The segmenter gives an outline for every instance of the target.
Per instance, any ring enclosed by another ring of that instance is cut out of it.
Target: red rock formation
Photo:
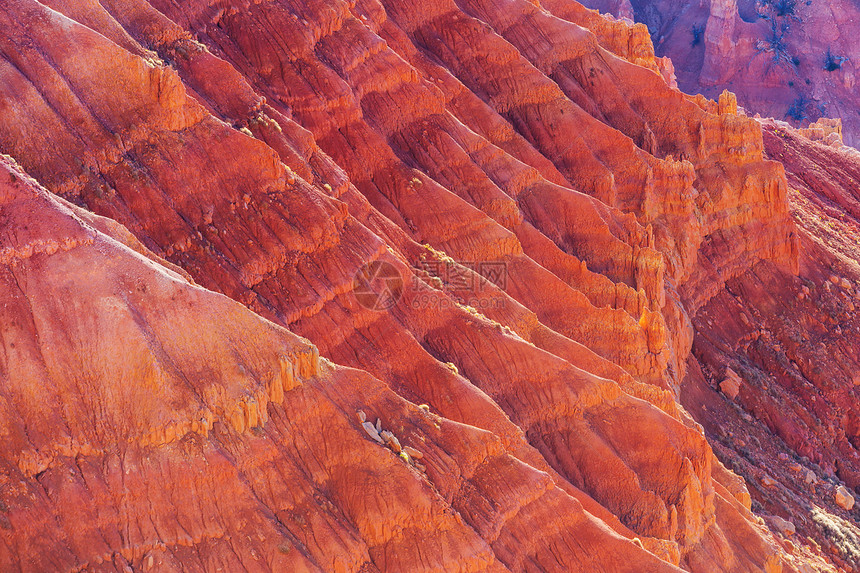
[[[855,305],[859,304],[857,259],[860,156],[852,147],[826,144],[821,136],[829,122],[802,130],[791,129],[786,123],[764,122],[764,142],[768,156],[782,162],[788,174],[790,206],[800,234],[800,273],[795,278],[763,262],[733,280],[692,318],[697,332],[693,352],[698,364],[690,369],[681,400],[707,431],[718,457],[748,481],[756,511],[790,523],[799,533],[794,544],[809,536],[816,541],[812,548],[846,570],[856,570],[860,564],[857,541],[859,532],[844,494],[859,484],[856,395],[860,332]],[[741,381],[732,405],[717,395],[717,387],[733,370]],[[794,538],[784,533],[787,544]]]
[[[736,93],[742,106],[754,113],[786,120],[797,126],[823,116],[841,118],[845,126],[846,142],[855,146],[860,140],[860,118],[856,112],[859,104],[856,86],[857,65],[860,60],[860,42],[855,31],[860,12],[855,2],[833,2],[819,3],[802,1],[712,0],[695,3],[666,0],[651,2],[636,0],[586,0],[587,6],[618,15],[646,26],[654,39],[657,53],[672,59],[681,89],[714,97],[727,88]]]
[[[244,3],[12,0],[0,6],[2,94],[0,147],[60,200],[5,161],[0,258],[9,281],[9,321],[32,326],[18,335],[31,354],[1,362],[11,441],[0,448],[8,476],[24,493],[3,497],[3,569],[175,569],[192,561],[204,569],[389,571],[440,570],[779,571],[815,560],[808,552],[792,555],[750,510],[750,492],[714,456],[700,426],[675,402],[682,381],[704,373],[690,354],[695,318],[758,267],[793,281],[799,254],[782,167],[764,158],[761,129],[726,95],[717,103],[685,97],[665,83],[670,74],[641,35],[572,5],[474,0],[423,5],[392,0]],[[422,453],[420,460],[400,457],[375,440],[383,436]]]
[[[3,570],[107,569],[180,570],[194,562],[207,568],[262,570],[521,570],[524,560],[553,567],[662,571],[675,570],[592,516],[548,474],[512,456],[509,448],[527,448],[522,437],[507,445],[498,435],[420,410],[367,374],[321,361],[314,346],[223,296],[201,288],[139,244],[125,229],[49,195],[7,159],[1,159],[0,200],[4,221],[2,258],[4,345],[2,508]],[[367,439],[355,414],[359,406],[422,454],[419,462],[403,459]],[[666,417],[651,408],[651,417]]]

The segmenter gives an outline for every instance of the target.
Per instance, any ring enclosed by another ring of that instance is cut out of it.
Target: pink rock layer
[[[637,0],[585,0],[584,5],[637,22],[642,34],[652,33],[657,53],[672,60],[679,85],[689,93],[700,93],[715,99],[725,88],[735,92],[741,105],[750,112],[787,121],[799,128],[821,117],[840,118],[845,125],[845,142],[855,146],[860,145],[860,98],[857,87],[860,58],[860,37],[857,33],[857,23],[860,19],[860,5],[851,1],[774,0],[709,0],[693,3],[674,0],[645,1]]]

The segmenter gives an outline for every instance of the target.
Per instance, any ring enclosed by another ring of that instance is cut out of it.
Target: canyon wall
[[[727,283],[725,289],[692,317],[697,334],[681,401],[695,418],[702,423],[718,457],[746,479],[756,511],[775,527],[797,529],[799,539],[811,539],[843,569],[857,569],[857,520],[852,511],[853,501],[843,497],[858,485],[857,429],[858,341],[860,330],[855,305],[860,304],[860,277],[857,254],[860,153],[833,137],[838,122],[825,122],[797,131],[784,122],[762,121],[766,156],[782,162],[788,175],[790,208],[800,236],[799,274],[791,277],[764,261]]]
[[[744,484],[749,472],[713,434],[746,411],[780,407],[750,394],[749,371],[735,365],[741,407],[717,393],[719,369],[743,359],[768,374],[775,359],[709,327],[727,325],[731,299],[777,321],[807,317],[806,308],[780,315],[752,285],[776,281],[790,293],[810,277],[815,232],[795,224],[793,190],[765,129],[742,113],[728,91],[714,101],[686,96],[673,87],[671,64],[655,56],[642,27],[603,18],[575,3],[471,0],[410,3],[397,0],[224,2],[12,0],[0,6],[0,91],[0,267],[4,277],[0,449],[0,568],[21,570],[478,571],[827,571],[852,566],[852,556],[801,540],[794,545],[774,522],[778,509]],[[843,487],[857,487],[854,417],[834,418],[810,392],[792,398],[811,435],[838,445],[806,451],[772,423],[766,431]],[[821,340],[825,354],[842,347],[840,376],[859,366],[850,338]],[[819,509],[827,523],[847,515],[829,496]],[[718,403],[728,413],[702,418],[700,399]],[[826,403],[848,405],[852,389],[826,393]],[[811,383],[845,386],[829,369]],[[817,499],[803,493],[792,509]]]
[[[705,0],[698,2],[623,0],[587,0],[583,3],[592,8],[640,23],[651,33],[658,55],[672,58],[679,85],[687,93],[700,93],[713,98],[727,88],[736,93],[739,101],[749,112],[786,121],[799,128],[820,117],[841,118],[845,127],[845,143],[855,146],[860,142],[860,116],[857,112],[860,102],[856,85],[860,52],[860,39],[855,32],[860,12],[857,2],[808,0]]]

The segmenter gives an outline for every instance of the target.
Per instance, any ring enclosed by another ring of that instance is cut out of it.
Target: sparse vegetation
[[[830,48],[828,48],[825,58],[824,66],[824,70],[831,72],[841,69],[842,65],[848,58],[833,55],[833,54]]]
[[[811,513],[812,519],[828,540],[832,542],[843,558],[855,565],[860,564],[860,537],[857,536],[849,525],[837,516],[830,514],[816,506]]]
[[[797,5],[797,0],[763,0],[762,5],[773,15],[780,18],[791,17],[796,17]],[[766,13],[760,13],[764,18]]]
[[[693,25],[691,32],[692,36],[691,47],[694,47],[700,44],[702,41],[705,29],[705,25]]]
[[[808,109],[811,102],[803,95],[801,93],[794,101],[786,113],[786,117],[792,118],[796,121],[801,122],[808,118]]]
[[[799,58],[790,54],[788,50],[787,37],[791,29],[791,21],[801,22],[798,12],[798,0],[759,0],[757,11],[759,18],[770,21],[770,32],[768,36],[757,43],[758,52],[768,52],[772,54],[773,62],[779,64],[790,64],[797,68],[801,63]]]
[[[774,63],[781,63],[790,64],[797,66],[800,62],[788,52],[788,46],[786,40],[786,36],[790,29],[790,24],[787,22],[779,22],[775,19],[771,19],[771,33],[763,40],[759,40],[757,47],[758,51],[771,53]]]

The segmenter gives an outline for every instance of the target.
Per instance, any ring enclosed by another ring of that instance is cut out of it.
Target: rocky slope
[[[696,364],[690,369],[681,400],[704,426],[717,456],[747,480],[756,510],[776,527],[813,541],[842,568],[854,571],[858,565],[858,530],[851,497],[858,483],[856,387],[859,383],[857,342],[860,332],[855,305],[860,303],[858,264],[857,176],[860,171],[860,153],[828,135],[826,126],[794,131],[788,124],[769,120],[763,123],[765,148],[768,156],[784,163],[788,175],[792,213],[800,235],[800,273],[792,278],[763,262],[727,284],[725,291],[703,307],[693,319],[697,332],[693,348]]]
[[[675,570],[592,516],[548,474],[513,456],[509,450],[529,449],[521,435],[506,444],[501,436],[418,408],[365,372],[337,366],[319,356],[313,345],[225,297],[197,286],[183,272],[145,249],[126,229],[50,195],[7,159],[2,160],[4,360],[2,553],[4,570],[310,570],[494,570],[521,569],[523,561],[551,567],[589,567],[617,570]],[[408,456],[399,457],[369,438],[357,415],[359,409],[397,434]]]
[[[841,118],[845,125],[845,142],[856,147],[860,141],[860,100],[856,86],[860,51],[860,39],[855,32],[860,16],[860,9],[856,2],[809,0],[705,0],[698,2],[623,0],[586,0],[583,4],[629,20],[639,22],[651,32],[658,55],[672,58],[680,87],[685,91],[715,97],[727,88],[736,93],[742,106],[754,113],[787,121],[798,127],[821,117]]]
[[[731,93],[714,102],[685,96],[670,86],[671,65],[657,58],[640,29],[609,21],[571,2],[440,2],[418,5],[398,0],[226,3],[108,0],[85,2],[11,0],[0,6],[1,151],[9,155],[0,174],[0,250],[4,281],[2,473],[0,568],[27,570],[323,570],[796,571],[848,567],[849,559],[807,543],[786,544],[784,531],[754,513],[745,481],[722,465],[722,444],[677,402],[699,392],[727,407],[708,373],[748,347],[710,348],[731,336],[707,331],[709,312],[726,309],[726,297],[765,271],[790,290],[807,278],[815,247],[793,222],[784,167],[766,158],[761,126],[739,113]],[[816,450],[823,471],[845,458],[835,477],[853,488],[854,446],[847,429],[838,450]],[[828,419],[811,393],[796,397],[798,413]],[[808,427],[822,441],[844,429],[849,417]],[[843,375],[858,363],[849,337],[843,348]],[[739,300],[768,313],[759,292]],[[842,379],[827,400],[850,399]],[[845,513],[831,502],[821,509],[826,520]]]

